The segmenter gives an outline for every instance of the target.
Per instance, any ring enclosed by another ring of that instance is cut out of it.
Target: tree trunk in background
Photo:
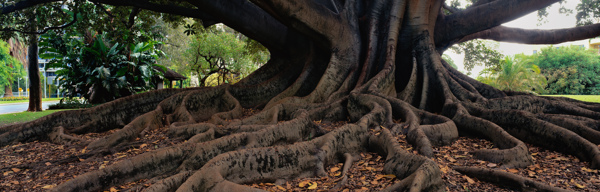
[[[30,34],[28,41],[29,45],[28,52],[29,53],[28,58],[28,68],[30,83],[29,87],[30,91],[29,100],[29,106],[27,110],[33,112],[38,111],[42,111],[42,91],[40,73],[38,61],[38,36],[34,34]],[[31,12],[30,19],[30,31],[37,31],[36,21],[35,14]]]
[[[10,85],[6,86],[4,88],[5,94],[4,92],[4,97],[12,97],[14,96],[12,92],[12,89]]]

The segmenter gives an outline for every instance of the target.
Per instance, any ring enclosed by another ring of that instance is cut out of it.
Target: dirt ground
[[[168,138],[167,128],[160,128],[147,133],[141,138],[124,147],[92,156],[81,143],[75,143],[68,145],[58,145],[46,142],[35,141],[27,143],[20,143],[0,148],[0,191],[45,191],[78,175],[91,171],[103,168],[119,161],[145,152],[179,144],[184,140]],[[525,168],[513,169],[502,169],[500,165],[475,159],[470,152],[479,149],[494,149],[493,144],[483,139],[461,137],[450,146],[435,147],[435,153],[434,158],[440,167],[447,191],[513,191],[512,189],[504,188],[466,176],[452,169],[455,166],[468,166],[483,167],[505,171],[513,173],[554,186],[575,191],[600,191],[600,175],[597,170],[590,169],[589,164],[571,156],[530,146],[529,150],[534,160],[534,164]],[[349,171],[347,184],[332,190],[337,191],[376,191],[400,181],[400,178],[382,173],[384,158],[374,153],[361,153],[360,158],[353,163]],[[271,191],[330,191],[341,179],[342,163],[327,166],[328,176],[319,178],[305,178],[275,183],[256,183],[247,185]],[[157,181],[144,179],[108,189],[108,191],[138,191]],[[416,153],[402,135],[397,137],[398,141],[405,150]],[[112,132],[88,134],[80,136],[90,140],[104,136]],[[346,122],[335,122],[337,123],[321,124],[324,129],[334,129]]]

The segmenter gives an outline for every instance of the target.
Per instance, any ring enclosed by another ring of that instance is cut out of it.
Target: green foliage
[[[549,94],[566,94],[591,95],[600,94],[600,56],[592,50],[586,50],[578,46],[560,47],[551,47],[543,48],[540,53],[532,56],[532,62],[537,65],[542,69],[542,73],[548,78],[548,85],[546,89]]]
[[[587,25],[595,23],[597,23],[598,18],[600,18],[600,0],[582,0],[580,4],[578,4],[576,8],[577,12],[576,17],[578,26],[579,25]]]
[[[40,57],[46,59],[51,59],[46,68],[60,68],[56,73],[61,87],[66,96],[71,98],[80,94],[92,103],[98,103],[113,100],[117,98],[152,89],[154,85],[151,80],[156,75],[161,74],[158,70],[154,68],[156,60],[163,53],[155,49],[155,45],[159,43],[154,41],[136,43],[128,46],[117,43],[107,42],[105,35],[89,36],[82,38],[83,34],[67,33],[62,35],[52,32],[42,35],[40,43]],[[84,42],[91,42],[87,44]]]
[[[4,42],[4,41],[0,40],[0,88],[3,93],[5,86],[10,86],[21,77],[25,77],[26,73],[21,63],[16,59],[10,55],[9,47],[8,43]]]
[[[498,65],[504,56],[498,51],[496,49],[497,44],[492,43],[491,41],[479,40],[473,40],[453,45],[455,46],[450,47],[451,50],[459,54],[464,53],[464,68],[467,72],[468,76],[471,72],[475,66],[483,66],[488,69],[496,71],[500,70],[500,66]]]
[[[70,109],[89,108],[95,106],[79,99],[71,98],[62,98],[59,103],[53,104],[48,106],[48,109],[52,110],[55,109]]]
[[[534,65],[529,57],[522,55],[516,55],[514,58],[506,57],[500,62],[500,69],[498,70],[488,68],[483,71],[477,79],[482,82],[504,91],[511,91],[535,93],[543,93],[547,82],[544,76],[542,75],[538,66]]]

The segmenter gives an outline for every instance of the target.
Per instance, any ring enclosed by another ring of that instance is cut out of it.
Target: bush
[[[14,101],[27,100],[30,98],[28,97],[23,96],[19,97],[6,97],[0,98],[0,101]]]
[[[78,100],[80,99],[70,98],[62,98],[59,103],[51,105],[50,104],[48,108],[52,110],[55,109],[72,109],[89,108],[95,106],[84,101]]]

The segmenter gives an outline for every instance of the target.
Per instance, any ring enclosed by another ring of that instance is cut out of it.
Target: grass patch
[[[0,101],[0,104],[5,104],[22,103],[27,103],[30,101],[27,99],[23,100],[19,100],[9,101]],[[42,100],[43,102],[50,101],[58,101],[63,98],[43,98]]]
[[[600,103],[600,95],[545,95],[543,96],[561,97],[565,97],[578,100],[587,102],[591,102]]]
[[[60,111],[68,110],[70,109],[61,109],[59,110],[45,110],[41,112],[21,112],[17,113],[1,114],[0,117],[0,126],[17,123],[20,123],[34,120],[52,113]]]

